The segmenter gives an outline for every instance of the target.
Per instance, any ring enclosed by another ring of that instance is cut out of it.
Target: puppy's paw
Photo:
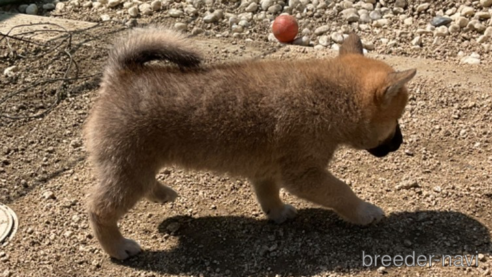
[[[357,209],[355,218],[353,218],[347,219],[352,223],[353,223],[357,225],[367,225],[369,224],[378,222],[385,217],[385,215],[384,211],[380,208],[368,202],[362,202]]]
[[[106,249],[106,252],[112,257],[119,260],[124,260],[133,256],[134,256],[140,252],[141,252],[141,248],[138,243],[130,239],[126,239],[124,238],[119,241],[113,245],[110,246],[109,249]]]
[[[163,203],[173,202],[178,196],[178,194],[172,189],[164,185],[160,184],[156,184],[156,185],[151,192],[147,195],[147,199],[151,200],[149,201],[165,204]]]
[[[267,214],[268,219],[273,221],[278,224],[285,222],[287,220],[295,217],[297,213],[296,209],[292,206],[287,204],[284,204],[281,208],[272,210]]]

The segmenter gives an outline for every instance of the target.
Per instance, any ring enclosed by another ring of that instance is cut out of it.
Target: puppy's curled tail
[[[112,73],[116,70],[129,69],[131,70],[144,65],[144,63],[153,60],[167,60],[181,67],[191,67],[199,65],[202,60],[201,55],[190,46],[190,42],[185,39],[184,35],[175,31],[168,29],[160,29],[153,27],[151,28],[135,28],[126,35],[118,39],[115,43],[109,55],[109,63],[107,69],[107,73]]]

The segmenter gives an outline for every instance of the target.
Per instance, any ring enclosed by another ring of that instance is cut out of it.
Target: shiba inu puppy
[[[270,220],[280,223],[294,216],[296,212],[295,208],[281,201],[278,190],[282,187],[294,195],[333,210],[348,222],[364,225],[377,221],[384,217],[384,212],[376,206],[362,200],[343,182],[331,174],[326,168],[338,145],[347,145],[356,149],[367,150],[378,158],[398,149],[403,139],[398,123],[407,103],[408,93],[404,85],[416,75],[415,69],[398,72],[383,62],[365,57],[360,39],[352,33],[341,46],[339,56],[333,59],[288,61],[253,61],[220,65],[200,66],[201,57],[191,46],[191,42],[177,32],[155,29],[135,29],[115,44],[103,77],[99,96],[85,125],[84,131],[86,144],[98,183],[90,193],[88,207],[91,226],[103,249],[115,259],[126,259],[142,250],[135,241],[123,237],[117,226],[117,221],[142,198],[163,202],[173,201],[178,194],[154,178],[162,167],[171,165],[198,170],[208,170],[247,178],[252,184],[262,209]],[[145,65],[149,60],[169,60],[178,67]]]

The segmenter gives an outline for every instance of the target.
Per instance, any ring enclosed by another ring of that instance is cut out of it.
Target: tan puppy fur
[[[332,175],[326,168],[338,146],[344,144],[357,149],[385,148],[398,131],[397,121],[404,111],[408,96],[404,85],[416,74],[415,70],[396,72],[385,63],[364,57],[360,40],[355,34],[350,35],[341,48],[339,57],[334,59],[301,61],[257,61],[211,66],[199,66],[201,56],[189,47],[192,43],[173,31],[153,29],[138,29],[115,44],[103,78],[99,97],[86,123],[84,132],[88,151],[98,182],[91,193],[88,207],[91,225],[104,250],[114,258],[125,259],[139,252],[140,246],[132,240],[124,238],[117,227],[117,221],[143,197],[160,202],[172,201],[178,196],[172,189],[158,182],[154,177],[162,167],[173,165],[199,170],[210,170],[248,178],[253,185],[261,207],[269,219],[280,223],[294,216],[296,212],[292,206],[282,203],[278,191],[282,187],[294,195],[334,210],[344,219],[355,224],[365,225],[381,219],[385,215],[380,208],[362,200],[343,182]],[[151,59],[165,59],[177,64],[180,68],[143,65]],[[400,141],[397,146],[383,152],[382,156],[398,148]]]

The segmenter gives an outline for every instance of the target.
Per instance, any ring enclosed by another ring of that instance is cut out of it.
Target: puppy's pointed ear
[[[395,97],[396,97],[405,84],[411,80],[416,74],[416,69],[411,69],[403,71],[389,73],[387,76],[387,82],[388,86],[387,87],[382,98],[384,103],[389,103]]]
[[[363,55],[363,46],[359,36],[354,33],[351,33],[345,40],[341,46],[339,50],[339,54],[340,56],[348,54],[358,54]]]

